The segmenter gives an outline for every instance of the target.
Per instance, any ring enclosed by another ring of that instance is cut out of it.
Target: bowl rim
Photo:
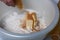
[[[58,11],[58,8],[57,5],[54,5],[54,3],[53,2],[51,2],[54,6],[55,6],[55,16],[51,24],[45,29],[39,32],[36,32],[36,33],[31,33],[31,34],[16,34],[16,33],[12,33],[4,30],[4,29],[0,28],[0,32],[8,36],[11,36],[11,37],[19,37],[20,38],[21,37],[21,38],[27,38],[27,37],[30,37],[31,38],[35,36],[37,36],[41,34],[45,34],[45,31],[46,33],[49,33],[47,32],[48,31],[50,32],[56,25],[59,19],[59,11]],[[51,27],[53,27],[51,28]],[[31,36],[33,36],[31,37]],[[2,30],[2,31],[1,31]]]

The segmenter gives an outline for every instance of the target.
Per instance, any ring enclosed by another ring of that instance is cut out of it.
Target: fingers
[[[10,6],[15,6],[14,0],[7,0],[7,5]]]
[[[3,2],[7,5],[10,6],[15,6],[14,0],[0,0]]]

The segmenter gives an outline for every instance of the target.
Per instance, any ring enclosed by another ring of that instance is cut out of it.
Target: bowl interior
[[[47,26],[51,23],[54,18],[55,14],[55,10],[53,5],[51,5],[53,4],[48,1],[38,0],[39,1],[35,0],[23,0],[24,8],[26,9],[30,9],[35,10],[40,13],[38,14],[43,17],[43,19],[47,25]],[[0,2],[0,19],[3,18],[7,13],[8,15],[8,12],[13,10],[17,11],[18,9],[15,7],[9,7],[4,4],[5,3]]]
[[[36,35],[40,35],[41,36],[42,34],[44,35],[44,34],[47,34],[48,32],[51,31],[54,27],[58,19],[58,14],[55,13],[59,10],[56,11],[55,9],[55,6],[53,5],[53,3],[48,0],[23,0],[24,6],[25,9],[31,9],[36,11],[39,12],[39,15],[43,17],[43,19],[46,24],[48,28],[46,30],[43,30],[43,31],[37,32],[37,34],[31,34],[31,35],[21,35],[19,34],[19,35],[15,34],[15,33],[11,33],[7,31],[7,32],[4,29],[3,32],[8,33],[8,34],[12,34],[20,37],[23,36],[24,38],[26,36],[28,37],[28,36],[32,36],[32,37]],[[8,12],[12,12],[14,10],[14,11],[19,12],[18,8],[17,7],[10,7],[5,5],[4,3],[0,2],[0,20],[5,17],[4,16],[6,16],[6,14],[8,14]],[[55,17],[57,18],[55,19]],[[53,24],[52,22],[54,22]],[[54,20],[56,20],[54,21]],[[50,26],[50,25],[52,25]],[[56,22],[55,22],[56,21]],[[7,34],[6,35],[7,35]],[[11,35],[10,36],[11,36]]]

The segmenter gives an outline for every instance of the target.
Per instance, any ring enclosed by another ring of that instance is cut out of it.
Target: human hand
[[[15,4],[14,0],[0,0],[1,1],[5,3],[6,5],[11,6],[15,6]]]

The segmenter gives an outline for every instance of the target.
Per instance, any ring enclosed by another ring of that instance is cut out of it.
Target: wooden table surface
[[[60,40],[60,18],[59,16],[59,20],[56,26],[48,35],[50,35],[52,39],[53,40]],[[59,11],[60,13],[60,0],[58,4]],[[60,14],[59,15],[60,17]]]

